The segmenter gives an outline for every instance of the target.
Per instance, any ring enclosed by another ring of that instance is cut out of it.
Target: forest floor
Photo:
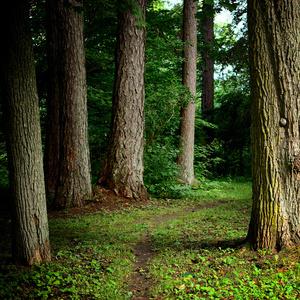
[[[9,215],[2,209],[0,220],[1,237],[0,242],[0,299],[131,299],[135,300],[152,299],[300,299],[300,249],[294,249],[278,253],[273,253],[266,251],[251,251],[243,245],[247,232],[251,210],[251,186],[249,182],[216,181],[204,183],[185,199],[153,199],[142,203],[119,197],[101,187],[96,188],[94,198],[88,200],[83,208],[66,210],[62,212],[49,212],[49,222],[52,253],[52,262],[30,267],[15,266],[11,262],[9,225],[11,224]]]

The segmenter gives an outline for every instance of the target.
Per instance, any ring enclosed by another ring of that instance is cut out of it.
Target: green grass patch
[[[247,182],[226,181],[204,182],[193,187],[188,198],[178,200],[172,199],[154,200],[151,205],[139,208],[131,207],[112,212],[99,212],[73,217],[66,215],[59,218],[50,218],[49,222],[52,253],[52,262],[31,267],[19,267],[10,263],[4,239],[1,243],[0,299],[131,299],[134,293],[130,289],[130,278],[134,271],[135,257],[135,247],[140,238],[145,236],[149,237],[154,254],[148,262],[148,299],[300,299],[300,278],[299,249],[278,253],[270,253],[266,251],[253,252],[246,249],[241,244],[247,233],[251,210],[251,184]]]

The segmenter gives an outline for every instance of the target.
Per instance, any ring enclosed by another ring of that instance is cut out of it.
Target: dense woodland
[[[203,176],[249,176],[251,172],[249,131],[250,125],[249,74],[247,52],[246,10],[245,3],[233,6],[225,3],[216,3],[215,14],[230,6],[235,17],[232,24],[215,24],[215,38],[211,53],[216,67],[214,104],[213,113],[201,111],[202,77],[202,54],[206,49],[203,42],[201,27],[198,29],[196,129],[195,136],[195,171],[198,181]],[[181,39],[182,29],[182,4],[170,9],[165,9],[163,3],[148,1],[147,14],[145,93],[144,180],[149,193],[158,195],[162,192],[166,194],[180,193],[176,160],[179,150],[179,134],[180,108],[185,100],[182,85],[182,50],[183,44]],[[87,101],[89,120],[89,142],[93,183],[96,183],[107,147],[112,109],[112,101],[114,78],[114,67],[117,30],[117,2],[97,1],[86,4],[84,8],[85,18],[84,38],[86,55]],[[33,3],[30,12],[30,18],[32,30],[37,82],[40,105],[43,145],[46,144],[47,87],[48,81],[45,2]],[[8,185],[4,139],[4,130],[2,130],[1,178],[3,187]],[[203,18],[200,3],[197,18]],[[214,114],[214,120],[210,120],[210,114]]]
[[[253,249],[284,249],[299,244],[299,199],[298,177],[299,173],[298,60],[299,1],[247,1],[199,1],[188,0],[171,7],[162,1],[131,0],[125,1],[28,1],[10,1],[8,12],[9,20],[2,30],[6,41],[1,59],[1,101],[2,126],[1,137],[1,189],[10,188],[13,205],[13,254],[17,262],[30,265],[51,259],[47,218],[47,209],[63,210],[72,207],[82,207],[85,200],[93,198],[93,186],[102,186],[120,196],[137,201],[145,201],[151,197],[166,198],[184,198],[188,190],[200,188],[204,178],[247,176],[253,175],[253,207],[247,240]],[[226,10],[232,14],[232,23],[214,23],[214,16]],[[252,164],[250,150],[250,127],[252,117]],[[246,22],[248,5],[248,27]]]

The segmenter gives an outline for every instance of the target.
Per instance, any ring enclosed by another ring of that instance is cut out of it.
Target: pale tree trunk
[[[300,1],[288,0],[277,1],[273,0],[248,0],[248,9],[251,87],[252,101],[252,149],[253,171],[253,203],[252,214],[248,236],[251,246],[255,249],[263,249],[278,250],[300,244],[300,239],[300,166],[299,161],[300,147],[299,133],[300,69],[299,50],[300,36]]]
[[[31,34],[29,24],[29,8],[25,0],[13,0],[8,2],[1,19],[5,21],[1,26],[2,36],[5,41],[2,45],[1,60],[1,72],[2,96],[6,128],[10,178],[10,186],[13,203],[13,256],[16,262],[28,265],[51,260],[44,180],[41,135],[39,112],[39,102],[37,93],[34,60]]]
[[[45,156],[46,185],[48,195],[53,195],[55,199],[54,206],[59,209],[82,206],[84,199],[92,195],[89,146],[88,141],[88,125],[86,79],[84,42],[83,37],[84,18],[80,1],[48,0],[48,53],[49,79],[47,114],[47,136]]]
[[[213,5],[204,2],[202,10],[203,12],[202,26],[203,34],[203,49],[202,58],[203,62],[202,69],[202,88],[201,107],[203,111],[214,108],[214,62],[212,50],[214,40],[214,36]]]
[[[180,147],[182,150],[179,154],[177,162],[181,168],[181,179],[185,182],[191,184],[194,182],[194,145],[195,123],[196,93],[196,79],[197,57],[197,21],[196,17],[198,1],[190,0],[184,0],[183,25],[183,42],[185,43],[184,47],[183,56],[184,61],[183,64],[183,78],[182,82],[190,94],[190,100],[188,104],[181,109],[180,132],[181,141],[180,142]]]
[[[116,62],[114,92],[113,97],[113,110],[110,137],[107,154],[105,158],[98,182],[104,185],[119,195],[140,200],[144,200],[148,199],[148,194],[143,182],[143,140],[144,126],[145,72],[145,38],[146,32],[145,27],[137,27],[137,16],[132,12],[132,8],[128,8],[126,12],[118,11],[118,31],[116,55]],[[145,15],[146,9],[146,0],[136,0],[135,3],[141,8],[141,12]]]

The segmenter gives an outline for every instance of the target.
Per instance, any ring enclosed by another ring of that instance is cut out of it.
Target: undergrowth
[[[22,267],[11,264],[10,258],[8,234],[1,237],[0,299],[131,299],[135,292],[130,290],[130,282],[135,260],[134,249],[139,239],[145,236],[149,236],[154,255],[148,262],[148,299],[300,299],[300,276],[299,249],[276,253],[264,251],[253,252],[242,245],[247,232],[251,208],[251,188],[249,182],[239,182],[228,180],[203,182],[193,188],[188,198],[179,200],[171,199],[154,199],[150,205],[139,208],[131,207],[111,212],[96,212],[82,216],[66,214],[58,218],[50,217],[49,223],[52,252],[52,262],[31,267]],[[9,224],[9,220],[2,218],[0,224]]]

